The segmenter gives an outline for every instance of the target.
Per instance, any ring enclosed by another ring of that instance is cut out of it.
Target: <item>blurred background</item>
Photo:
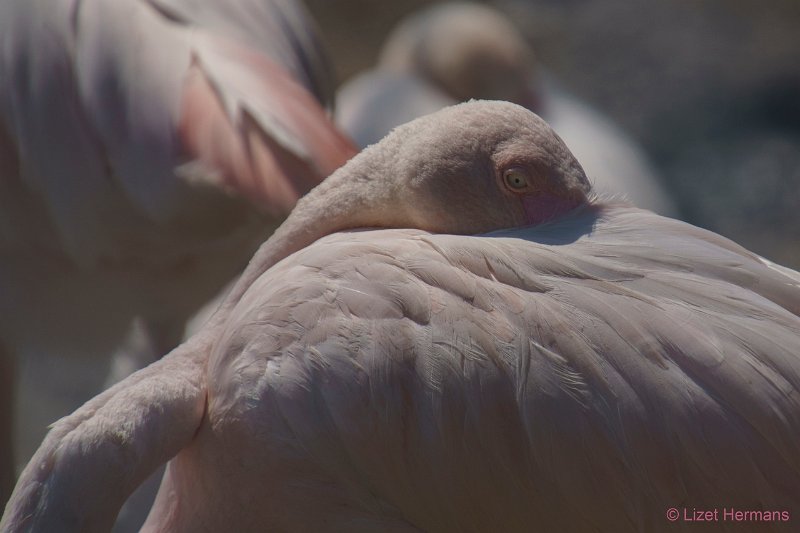
[[[800,268],[800,3],[796,0],[498,0],[487,3],[510,15],[532,45],[538,61],[556,77],[564,88],[612,118],[622,129],[641,144],[678,205],[684,220],[717,232],[770,259],[796,269]],[[421,0],[306,0],[326,40],[340,83],[374,64],[388,31],[405,15],[436,2]]]

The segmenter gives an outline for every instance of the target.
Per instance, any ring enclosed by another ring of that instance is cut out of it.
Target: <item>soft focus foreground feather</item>
[[[692,524],[665,520],[668,507],[796,510],[800,504],[800,290],[798,273],[774,267],[719,235],[635,209],[593,206],[549,224],[474,237],[429,234],[418,230],[384,230],[332,234],[286,259],[256,280],[212,337],[202,335],[160,363],[185,377],[171,384],[147,369],[60,422],[26,471],[17,490],[35,486],[42,496],[8,508],[4,524],[9,530],[105,515],[118,487],[125,485],[113,472],[143,474],[176,447],[185,447],[171,463],[148,526],[150,530],[427,531],[686,531]],[[184,422],[165,448],[152,445],[167,436],[140,434],[141,424],[162,424],[164,419]],[[186,384],[203,382],[196,360],[209,353],[207,409],[201,418],[202,391],[180,395]],[[107,464],[100,479],[57,459],[64,454]],[[164,413],[147,422],[131,406],[148,394]],[[781,531],[781,524],[716,523],[715,530]],[[68,507],[55,496],[73,486],[88,492]],[[106,448],[102,457],[84,446],[87,441]]]
[[[299,8],[293,3],[275,0],[250,13],[250,34],[260,21],[264,37],[258,40],[232,28],[247,6],[227,1],[230,13],[220,7],[201,9],[195,2],[95,1],[80,2],[8,2],[2,7],[3,59],[0,69],[4,81],[0,102],[6,129],[16,144],[21,162],[21,177],[29,189],[42,196],[60,236],[73,258],[84,263],[125,258],[115,247],[138,237],[129,218],[138,217],[140,225],[157,225],[168,234],[161,241],[181,232],[208,239],[218,235],[217,225],[230,221],[235,204],[223,195],[204,190],[224,186],[236,196],[240,177],[216,175],[225,170],[209,165],[202,145],[180,137],[179,123],[194,118],[181,115],[186,105],[184,91],[192,88],[192,69],[198,71],[226,113],[208,125],[211,144],[244,143],[243,157],[253,139],[235,137],[252,128],[309,168],[295,176],[261,175],[262,180],[292,180],[294,200],[337,167],[353,152],[326,121],[322,109],[305,92],[326,89],[325,71],[291,80],[306,68],[321,68],[321,57],[307,57],[313,49],[294,42]],[[272,199],[263,195],[251,199],[272,215],[286,214],[294,204],[287,198]],[[310,121],[286,111],[297,98],[319,122],[309,129]],[[202,222],[210,206],[222,211],[221,222]]]
[[[257,246],[294,206],[295,201],[353,154],[352,146],[338,134],[309,90],[330,101],[328,73],[312,30],[298,3],[278,0],[213,3],[169,1],[152,3],[139,0],[60,2],[6,2],[0,5],[0,120],[0,156],[11,161],[0,169],[0,277],[2,334],[11,345],[32,347],[58,339],[78,345],[85,351],[107,353],[135,315],[157,320],[184,320],[245,265]],[[95,347],[86,340],[104,335],[108,338]],[[63,343],[41,349],[48,352],[67,348]]]
[[[205,0],[149,0],[149,3],[177,22],[191,26],[214,29],[215,34],[248,46],[282,64],[300,84],[312,93],[317,100],[327,107],[331,107],[334,88],[334,78],[316,33],[309,28],[310,21],[301,4],[293,0],[219,0],[212,2]]]
[[[11,345],[34,346],[59,338],[90,351],[109,352],[108,340],[99,349],[84,343],[101,332],[117,342],[133,316],[183,321],[246,264],[256,247],[289,212],[300,197],[355,153],[308,91],[323,94],[330,88],[324,61],[299,4],[282,0],[215,3],[129,0],[68,2],[8,1],[0,5],[0,157],[12,161],[0,169],[0,290],[7,295],[0,303],[3,336]],[[48,339],[29,329],[32,321],[40,321]],[[44,349],[49,352],[65,348],[64,343]]]
[[[312,24],[299,2],[284,0],[193,1],[189,0],[11,0],[0,3],[0,358],[46,356],[96,357],[111,354],[135,316],[166,331],[154,355],[161,355],[179,340],[184,321],[244,267],[254,250],[289,213],[297,200],[355,153],[349,142],[333,127],[323,106],[332,102],[332,81]],[[0,485],[11,476],[8,465],[10,430],[0,426]],[[37,374],[34,389],[52,390]],[[22,414],[24,432],[37,426]],[[5,486],[0,486],[0,500],[5,500]],[[49,413],[51,420],[65,411]]]

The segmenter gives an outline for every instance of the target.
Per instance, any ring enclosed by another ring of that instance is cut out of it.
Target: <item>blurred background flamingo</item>
[[[476,99],[506,100],[525,106],[543,117],[565,141],[580,160],[598,192],[627,198],[636,205],[668,216],[677,216],[677,211],[671,199],[649,165],[642,150],[607,118],[566,92],[541,65],[535,64],[533,51],[517,28],[497,10],[474,2],[448,2],[425,9],[404,19],[392,31],[383,47],[379,63],[375,69],[361,73],[342,87],[337,94],[337,121],[362,147],[378,141],[394,127],[418,116],[454,102]]]
[[[656,0],[645,3],[622,0],[490,0],[483,3],[505,13],[535,51],[538,64],[545,65],[566,92],[600,110],[644,150],[666,190],[674,200],[683,219],[732,238],[760,254],[796,268],[800,267],[800,105],[800,78],[796,67],[800,44],[800,4],[793,0],[704,0],[688,3],[677,0]],[[321,25],[341,80],[347,80],[378,63],[383,42],[401,19],[429,6],[441,3],[436,0],[406,0],[402,2],[376,2],[360,0],[307,0],[308,6]]]
[[[124,349],[139,347],[151,358],[165,353],[181,340],[185,320],[234,276],[302,195],[355,153],[350,144],[332,125],[325,108],[331,106],[334,83],[314,26],[301,3],[283,0],[233,0],[218,2],[180,0],[65,2],[14,0],[0,4],[0,255],[0,360],[4,380],[0,438],[1,497],[9,493],[13,474],[11,416],[15,356],[20,356],[23,378],[20,424],[38,441],[48,423],[72,409],[59,402],[58,391],[68,390],[80,404],[100,387],[111,354],[135,319],[145,340]],[[57,399],[43,407],[45,423],[36,424],[37,416],[27,400],[41,407],[50,393]],[[54,362],[65,357],[89,362],[71,373],[74,363]]]

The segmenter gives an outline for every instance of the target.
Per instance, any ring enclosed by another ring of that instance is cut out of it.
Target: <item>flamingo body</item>
[[[264,527],[289,530],[530,531],[665,531],[677,528],[663,517],[667,508],[686,502],[697,508],[714,508],[720,500],[737,509],[786,510],[798,506],[800,406],[795,398],[800,382],[800,278],[770,269],[762,260],[717,235],[639,210],[611,207],[574,216],[552,225],[472,237],[433,235],[409,229],[340,234],[325,238],[273,268],[255,282],[234,309],[209,361],[207,411],[195,440],[172,463],[150,524],[153,530],[234,527],[244,531]],[[768,531],[770,526],[759,522],[753,530]]]
[[[800,505],[800,357],[800,274],[762,259],[719,235],[648,212],[595,198],[580,166],[544,121],[512,103],[474,102],[454,106],[406,124],[350,161],[299,202],[290,217],[259,250],[218,311],[195,336],[160,361],[122,381],[55,425],[19,481],[0,528],[10,531],[68,524],[75,530],[97,530],[110,523],[125,496],[158,465],[172,458],[145,531],[241,530],[342,531],[689,531],[693,523],[667,521],[669,507],[729,508],[782,512]],[[578,201],[577,207],[530,224],[541,197],[553,204]],[[785,521],[716,524],[721,530],[782,531]]]

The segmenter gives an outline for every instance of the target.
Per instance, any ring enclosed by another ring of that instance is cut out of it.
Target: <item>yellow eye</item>
[[[513,190],[520,190],[525,189],[528,185],[528,177],[521,169],[509,169],[504,172],[504,179],[507,186]]]

